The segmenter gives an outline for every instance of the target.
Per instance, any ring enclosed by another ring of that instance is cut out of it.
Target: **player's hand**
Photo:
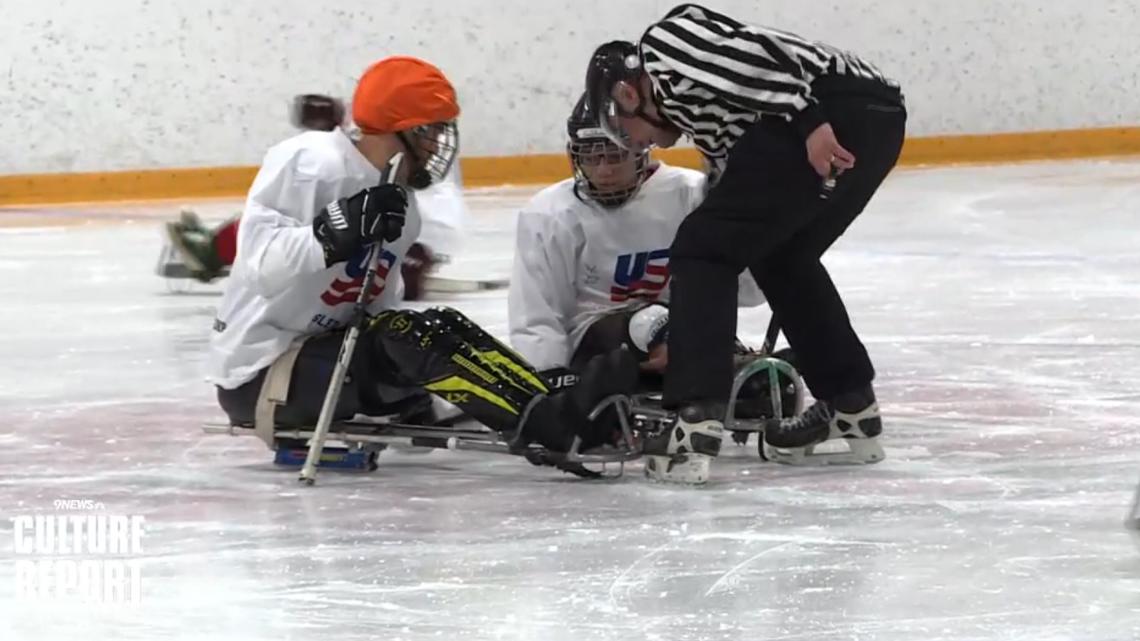
[[[405,223],[407,204],[407,194],[403,188],[394,184],[385,184],[363,190],[348,198],[341,198],[322,209],[313,222],[313,234],[322,245],[327,266],[348,260],[358,248],[381,240],[392,242],[400,237]]]
[[[840,145],[830,124],[824,123],[814,130],[807,138],[806,145],[809,163],[822,178],[829,179],[833,166],[838,174],[855,166],[855,156],[850,152]]]
[[[363,216],[361,233],[362,237],[393,242],[400,238],[406,219],[408,200],[406,190],[401,186],[389,183],[370,188],[364,191]]]

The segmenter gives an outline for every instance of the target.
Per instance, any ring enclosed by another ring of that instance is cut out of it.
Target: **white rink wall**
[[[288,101],[296,92],[321,91],[350,97],[355,78],[374,59],[399,53],[422,56],[440,65],[458,87],[462,108],[463,155],[514,155],[556,152],[563,146],[563,121],[581,86],[587,54],[599,43],[617,37],[632,39],[676,2],[641,0],[531,0],[400,2],[393,0],[274,0],[196,0],[187,3],[152,0],[1,0],[3,36],[0,40],[0,174],[257,164],[266,146],[289,134]],[[711,0],[705,4],[743,20],[772,25],[859,52],[902,82],[910,105],[912,136],[1140,124],[1140,59],[1134,34],[1140,33],[1140,10],[1134,0],[818,0]]]

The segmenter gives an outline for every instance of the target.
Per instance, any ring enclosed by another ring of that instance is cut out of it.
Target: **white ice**
[[[709,486],[697,490],[651,485],[634,469],[620,482],[584,482],[514,459],[464,453],[385,453],[373,475],[323,474],[315,488],[298,487],[295,474],[275,469],[259,440],[203,435],[200,424],[221,416],[199,371],[220,287],[207,285],[175,296],[152,271],[160,246],[159,221],[172,217],[181,203],[0,210],[0,503],[5,515],[57,514],[56,499],[93,499],[109,514],[145,516],[140,604],[86,604],[73,597],[18,598],[16,561],[44,559],[16,554],[9,519],[0,522],[0,639],[177,639],[279,641],[286,639],[737,640],[1140,640],[1140,552],[1121,525],[1140,472],[1140,163],[1133,160],[899,171],[826,259],[878,368],[878,390],[886,416],[886,462],[859,468],[801,469],[760,463],[753,448],[728,447]],[[513,213],[533,188],[473,192],[473,233],[453,272],[490,276],[509,270]],[[449,299],[501,337],[506,329],[505,293],[495,292]],[[768,314],[762,309],[742,315],[741,335],[758,343]],[[237,201],[194,204],[213,220],[230,213]]]

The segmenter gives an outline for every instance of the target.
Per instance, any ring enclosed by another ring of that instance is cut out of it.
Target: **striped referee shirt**
[[[728,152],[749,126],[765,114],[788,117],[805,137],[826,120],[812,89],[816,80],[826,78],[874,86],[900,99],[897,83],[885,77],[877,68],[851,54],[782,31],[745,24],[691,3],[676,7],[646,31],[639,44],[642,63],[653,84],[659,109],[668,120],[685,132],[719,172],[723,168]]]

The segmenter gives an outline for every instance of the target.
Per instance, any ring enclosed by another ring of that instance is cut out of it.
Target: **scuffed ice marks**
[[[1140,319],[1133,226],[1140,163],[1094,162],[898,173],[826,260],[880,373],[876,383],[884,409],[887,460],[875,467],[810,470],[760,465],[752,448],[726,447],[709,486],[696,491],[647,484],[636,473],[617,483],[584,483],[519,461],[454,453],[384,453],[372,475],[327,474],[311,489],[271,467],[269,451],[258,441],[203,435],[197,426],[219,416],[199,370],[220,288],[211,285],[174,297],[152,273],[159,246],[158,221],[177,215],[174,207],[119,207],[19,214],[24,228],[4,227],[0,297],[12,303],[0,317],[0,506],[50,512],[54,499],[95,498],[113,511],[146,516],[142,607],[120,610],[75,603],[26,603],[15,600],[10,530],[0,518],[0,618],[10,639],[157,638],[264,641],[318,636],[337,639],[710,640],[1132,641],[1140,636],[1137,596],[1140,553],[1121,525],[1139,478]],[[472,192],[472,230],[451,269],[465,277],[509,274],[514,214],[534,189]],[[502,337],[507,329],[503,291],[448,300]],[[750,309],[742,313],[739,331],[747,342],[760,342],[768,312]],[[238,202],[197,204],[208,220],[226,217]]]

